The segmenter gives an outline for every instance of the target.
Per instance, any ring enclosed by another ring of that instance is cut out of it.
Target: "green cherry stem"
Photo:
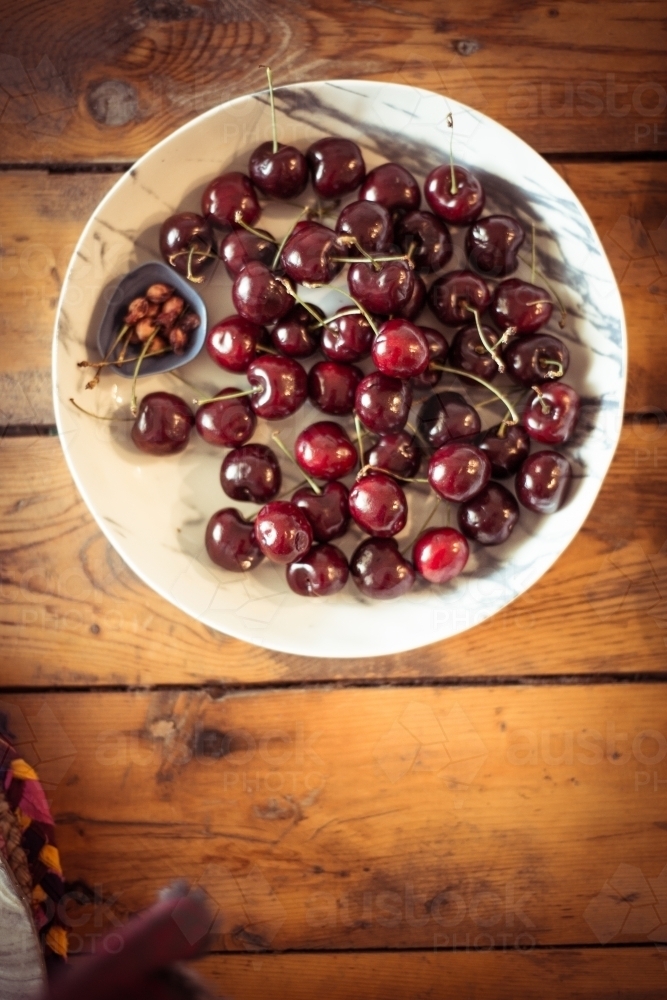
[[[305,206],[294,221],[281,241],[278,245],[271,267],[271,270],[275,270],[279,264],[281,255],[285,245],[297,224],[310,212],[309,206]]]
[[[451,130],[450,137],[450,175],[451,179],[450,184],[450,192],[453,196],[457,191],[457,186],[454,163],[453,151],[454,126],[452,113],[450,112],[447,116],[447,127]]]
[[[345,316],[354,315],[360,315],[361,313],[360,309],[351,309],[344,312],[339,312],[330,317],[318,321],[314,326],[317,327],[322,327],[328,325],[337,320]]]
[[[416,532],[411,540],[400,553],[404,556],[412,548],[417,540],[429,525],[436,513],[442,501],[440,497],[436,495],[436,500],[430,512],[419,528]]]
[[[519,417],[514,407],[508,398],[491,384],[485,380],[469,372],[432,362],[430,367],[443,372],[456,375],[462,378],[468,378],[477,382],[488,390],[500,400],[503,402],[510,415],[512,424],[519,424]]]
[[[273,237],[262,232],[244,221],[242,217],[242,214],[239,210],[234,217],[235,224],[261,239],[266,240],[277,245],[278,241]]]
[[[425,484],[430,481],[426,478],[404,477],[395,472],[386,469],[382,467],[366,463],[361,468],[357,476],[358,479],[368,472],[378,472],[407,483],[420,483]]]
[[[251,395],[255,395],[263,391],[261,387],[257,387],[246,390],[238,391],[234,393],[230,393],[220,397],[220,395],[213,397],[195,400],[199,406],[211,403],[225,401],[229,399],[237,398]]]
[[[360,419],[356,411],[354,414],[354,420],[356,435],[356,441],[359,458],[360,470],[364,465],[363,442],[364,431],[363,431]]]
[[[150,335],[145,342],[140,353],[137,358],[133,375],[131,395],[131,402],[130,407],[132,415],[136,417],[138,409],[137,398],[137,382],[140,369],[144,359],[152,342],[159,331],[158,327]]]
[[[278,151],[277,127],[272,77],[270,66],[265,66],[266,71],[268,86],[271,113],[272,131],[273,153],[275,155]]]
[[[505,369],[504,362],[497,352],[497,346],[492,345],[486,338],[481,323],[478,310],[464,302],[464,308],[473,314],[476,323],[477,331],[483,346],[487,352],[491,355],[497,366],[500,373],[504,373]]]
[[[368,312],[349,292],[340,287],[336,287],[335,290],[352,301],[367,321],[376,336],[378,335],[378,328]]]
[[[279,279],[293,298],[297,304],[301,305],[319,324],[321,318],[311,305],[301,298],[292,287],[288,279],[284,278],[279,278]]]
[[[299,466],[294,457],[289,451],[280,437],[280,431],[274,431],[271,436],[273,441],[291,462],[297,466],[308,484],[317,495],[321,495],[322,491],[321,487]]]
[[[96,419],[108,421],[129,422],[133,422],[135,417],[125,417],[105,416],[93,413],[79,405],[72,397],[68,400],[76,409],[85,414]]]
[[[561,299],[552,284],[543,272],[536,268],[535,267],[535,272],[541,279],[555,298],[561,314],[559,322],[559,327],[562,329],[566,326],[567,314]],[[521,255],[517,255],[519,260],[521,260],[525,265],[530,266],[529,262]]]

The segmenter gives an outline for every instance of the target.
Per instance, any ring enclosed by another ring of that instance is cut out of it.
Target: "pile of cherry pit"
[[[435,167],[425,181],[424,194],[430,211],[420,210],[422,195],[416,179],[399,163],[384,163],[367,173],[358,144],[334,136],[315,141],[305,153],[277,142],[275,138],[260,145],[249,158],[248,175],[235,171],[213,178],[203,194],[201,215],[185,211],[167,219],[161,229],[161,251],[167,262],[193,282],[202,281],[215,260],[222,259],[232,279],[235,314],[218,321],[207,333],[207,353],[223,370],[246,376],[248,387],[227,388],[200,404],[195,416],[183,400],[167,392],[153,392],[142,399],[131,434],[136,447],[152,454],[171,454],[185,448],[193,425],[206,441],[230,449],[221,465],[221,486],[229,498],[262,505],[253,522],[246,521],[233,506],[213,513],[206,530],[206,549],[213,562],[229,571],[250,571],[265,558],[286,565],[287,583],[299,595],[331,596],[345,586],[349,573],[362,594],[383,600],[407,593],[419,577],[439,585],[460,574],[469,556],[469,539],[488,546],[507,541],[521,512],[514,494],[498,481],[515,475],[516,497],[526,509],[544,514],[560,509],[572,480],[569,460],[553,447],[569,441],[581,406],[576,391],[561,381],[570,359],[564,342],[541,330],[553,313],[552,297],[544,287],[508,275],[516,270],[525,231],[515,217],[482,214],[486,195],[474,172],[450,162]],[[359,196],[340,211],[334,230],[304,212],[281,243],[257,225],[261,213],[257,195],[289,200],[303,192],[309,179],[318,196],[330,202],[357,191]],[[301,469],[307,481],[289,500],[279,499],[281,472],[275,449],[250,441],[259,417],[271,422],[293,415],[307,400],[324,415],[299,433],[292,457],[274,432],[273,440]],[[458,528],[424,526],[412,546],[411,560],[400,552],[395,536],[407,525],[409,482],[428,483],[438,499],[458,505]],[[502,420],[482,434],[479,412],[456,390],[433,392],[444,372],[492,393],[477,408],[501,401],[508,411]],[[348,304],[329,317],[299,296],[296,288],[327,285],[347,265]],[[424,276],[442,271],[453,254],[449,226],[468,226],[465,242],[469,268],[441,273],[426,289]],[[333,541],[344,535],[351,520],[368,535],[348,560]],[[420,320],[426,301],[441,324],[456,329],[451,342]],[[501,393],[491,385],[498,372],[506,372],[516,387]],[[406,428],[414,394],[423,396],[416,427]],[[354,416],[355,438],[330,417]],[[370,354],[376,370],[366,375],[354,364]],[[299,360],[322,354],[307,373]],[[429,478],[416,479],[426,453]],[[358,467],[356,478],[350,489],[341,481]],[[531,438],[548,449],[530,452]]]

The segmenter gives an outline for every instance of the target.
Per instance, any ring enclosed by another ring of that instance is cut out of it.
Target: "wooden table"
[[[667,990],[667,876],[667,419],[664,412],[667,386],[667,95],[664,5],[652,2],[591,3],[405,0],[179,0],[32,0],[4,3],[0,63],[0,375],[2,519],[0,710],[48,785],[69,880],[72,952],[79,953],[106,928],[150,902],[158,888],[179,875],[207,888],[221,920],[213,951],[200,965],[221,993],[234,998],[332,997],[659,997]],[[60,282],[75,240],[94,205],[139,154],[207,107],[262,86],[265,62],[278,82],[354,76],[419,84],[467,101],[509,127],[547,156],[581,198],[605,243],[623,292],[629,328],[630,363],[625,422],[619,450],[593,511],[574,543],[538,584],[498,616],[454,639],[407,656],[345,661],[308,659],[268,652],[206,630],[146,589],[104,541],[74,488],[54,433],[49,381],[51,333]]]

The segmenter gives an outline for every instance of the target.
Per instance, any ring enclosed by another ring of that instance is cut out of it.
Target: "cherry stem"
[[[533,386],[531,387],[537,398],[541,407],[543,414],[548,415],[551,411],[551,407],[546,401],[542,392],[538,386]]]
[[[272,439],[279,448],[293,464],[297,465],[305,480],[311,488],[316,494],[321,495],[322,491],[321,487],[299,466],[294,457],[289,451],[280,437],[280,431],[275,431],[271,435]]]
[[[121,330],[117,336],[113,343],[104,356],[103,361],[107,361],[111,356],[113,352],[116,348],[122,339],[129,331],[131,327],[130,324],[124,324]]]
[[[483,346],[487,352],[491,355],[497,366],[500,373],[504,373],[505,369],[504,363],[497,352],[497,346],[492,345],[486,338],[479,317],[479,311],[465,302],[463,304],[465,309],[474,315],[477,331]]]
[[[414,425],[407,421],[405,425],[407,428],[420,443],[425,450],[428,451],[430,446],[425,440],[418,429]]]
[[[354,315],[360,315],[361,313],[359,309],[352,309],[345,312],[338,312],[333,316],[319,320],[314,326],[317,327],[321,327],[328,325],[345,316]]]
[[[564,369],[563,365],[560,361],[549,359],[541,359],[540,364],[541,368],[551,368],[555,370],[546,372],[547,378],[554,379],[562,378],[564,374]]]
[[[436,496],[436,501],[430,512],[415,534],[413,538],[405,547],[400,554],[405,555],[418,539],[428,526],[432,520],[441,503],[441,498]]]
[[[269,66],[265,66],[268,85],[271,113],[273,150],[273,154],[276,154],[278,150],[277,131],[277,126],[272,79],[271,70]]]
[[[277,280],[280,280],[297,304],[301,305],[313,318],[319,322],[321,319],[320,315],[315,311],[311,304],[300,298],[289,282],[287,278],[281,278]]]
[[[507,409],[511,419],[510,424],[519,424],[519,418],[517,413],[509,399],[502,393],[487,381],[469,372],[447,366],[443,366],[435,362],[431,362],[430,367],[437,370],[456,375],[462,378],[469,378],[479,383],[495,395],[503,402]]]
[[[274,238],[248,224],[243,220],[241,211],[237,211],[234,218],[235,224],[261,239],[266,240],[277,245],[278,241]]]
[[[358,479],[370,471],[382,473],[393,478],[398,479],[404,482],[413,483],[421,483],[425,484],[429,482],[429,480],[425,478],[417,478],[405,477],[385,468],[366,463],[361,468],[357,476]]]
[[[145,342],[140,353],[137,358],[133,375],[130,410],[133,416],[136,416],[138,410],[137,399],[137,382],[140,368],[151,344],[154,339],[158,334],[159,328],[156,328],[150,335]]]
[[[554,287],[544,273],[536,268],[535,271],[543,281],[556,300],[561,314],[559,322],[559,326],[562,330],[565,327],[567,318],[567,313],[559,296]],[[528,262],[521,255],[517,255],[520,260],[528,266]],[[537,304],[544,300],[538,300]]]
[[[250,395],[255,395],[263,391],[261,387],[256,387],[250,389],[226,394],[223,396],[218,395],[214,397],[200,399],[196,399],[197,405],[202,405]]]
[[[273,348],[259,344],[257,344],[255,349],[261,352],[266,353],[277,356],[279,352]]]
[[[453,123],[453,116],[451,112],[447,116],[447,126],[451,129],[450,138],[450,176],[451,174],[450,191],[451,195],[455,195],[457,191],[457,186],[454,163],[453,152],[453,140],[454,136]]]
[[[136,361],[136,356],[129,358],[120,358],[117,360],[108,360],[100,362],[95,362],[83,361],[78,363],[77,367],[82,368],[86,368],[90,367],[98,369],[103,367],[112,366],[117,366],[130,363]],[[168,347],[158,350],[149,356],[154,357],[172,352],[172,347]]]
[[[358,413],[354,412],[354,420],[356,435],[356,441],[359,458],[360,468],[364,467],[364,458],[362,441],[364,433]]]
[[[338,287],[335,290],[351,300],[370,325],[375,335],[377,336],[379,332],[375,323],[367,311],[350,293],[342,288]]]
[[[134,422],[134,417],[124,417],[104,416],[97,414],[91,412],[81,406],[71,397],[68,401],[81,412],[96,419],[108,421],[130,422]]]
[[[411,259],[407,253],[403,255],[384,256],[352,257],[331,257],[329,259],[335,262],[346,263],[366,263],[370,261],[371,263],[407,260]]]
[[[281,241],[278,245],[271,267],[271,270],[275,270],[279,264],[282,251],[286,243],[299,221],[310,212],[309,206],[305,206],[294,221]]]

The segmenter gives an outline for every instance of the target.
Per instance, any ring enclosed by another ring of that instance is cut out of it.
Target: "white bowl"
[[[569,314],[566,330],[558,331],[556,310],[547,328],[566,340],[572,359],[566,379],[584,398],[576,439],[564,449],[573,462],[575,478],[568,502],[557,514],[543,518],[522,509],[520,522],[509,541],[495,548],[476,546],[465,572],[448,586],[420,587],[397,601],[372,601],[361,596],[352,582],[335,598],[308,599],[295,596],[285,584],[284,569],[266,562],[250,574],[230,574],[210,564],[203,543],[206,521],[216,509],[236,505],[223,494],[218,479],[223,452],[196,437],[182,454],[161,459],[140,454],[129,442],[129,424],[91,420],[69,404],[70,397],[102,414],[127,413],[129,383],[115,374],[105,374],[95,393],[82,391],[88,375],[75,365],[83,356],[94,357],[94,339],[108,294],[121,275],[143,262],[159,258],[157,236],[162,219],[178,210],[199,210],[201,193],[211,177],[230,169],[246,170],[250,150],[271,135],[267,93],[251,95],[218,106],[164,139],[123,176],[95,210],[79,241],[66,276],[58,312],[53,357],[55,409],[60,437],[72,475],[98,525],[123,558],[148,585],[185,612],[213,628],[273,650],[322,657],[359,657],[402,652],[452,636],[490,617],[535,583],[571,542],[591,508],[615,450],[622,422],[626,366],[626,332],[620,295],[609,264],[589,218],[567,184],[535,151],[506,129],[465,105],[418,88],[366,81],[336,81],[289,86],[276,91],[279,138],[305,149],[315,138],[332,134],[352,138],[362,146],[368,169],[385,160],[398,160],[422,181],[431,168],[449,157],[448,112],[453,113],[455,159],[475,169],[487,191],[486,211],[506,211],[519,217],[528,230],[536,226],[538,263],[562,298]],[[196,286],[207,304],[210,324],[233,312],[230,281],[221,263],[206,284]],[[210,393],[226,385],[245,385],[243,377],[227,375],[202,355],[179,372],[194,386]],[[278,426],[288,447],[303,426],[322,416],[308,403],[292,418],[274,425],[261,422],[254,440],[265,442]],[[294,204],[269,203],[259,223],[280,238],[299,211]],[[411,516],[398,544],[408,545],[424,520],[426,495],[411,487]],[[192,400],[191,389],[166,373],[142,381],[142,390],[166,389]],[[305,297],[331,311],[346,301],[333,288],[306,290]],[[453,231],[457,251],[447,270],[463,265],[463,230]],[[349,554],[362,536],[352,531],[340,546]],[[482,409],[487,425],[499,421],[502,410]],[[302,479],[282,462],[286,484]],[[443,503],[434,523],[445,523],[447,505]],[[314,199],[310,186],[298,203]],[[421,322],[440,326],[428,312]],[[529,277],[529,268],[521,265],[517,275]],[[258,508],[240,504],[247,515]]]

